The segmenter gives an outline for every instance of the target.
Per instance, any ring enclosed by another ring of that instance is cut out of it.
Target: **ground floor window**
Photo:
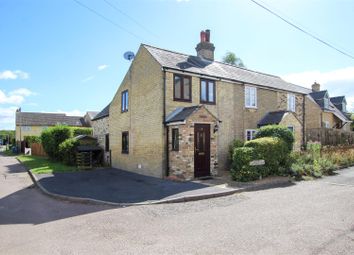
[[[129,132],[125,131],[127,132],[122,132],[122,153],[127,154],[129,153]]]
[[[288,126],[288,128],[293,134],[294,132],[294,126]]]
[[[254,139],[257,131],[253,129],[247,129],[245,135],[246,142],[247,141],[249,141]]]
[[[172,131],[172,150],[175,151],[179,151],[179,132],[178,128],[173,128]]]

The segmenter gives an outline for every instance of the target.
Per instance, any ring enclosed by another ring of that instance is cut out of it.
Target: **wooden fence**
[[[323,145],[335,146],[340,145],[353,145],[354,143],[354,132],[339,130],[339,129],[317,128],[315,129],[311,129],[307,130],[306,134],[307,142],[319,142]]]
[[[47,155],[44,150],[42,144],[38,143],[32,143],[31,145],[32,155],[39,156],[47,156]]]

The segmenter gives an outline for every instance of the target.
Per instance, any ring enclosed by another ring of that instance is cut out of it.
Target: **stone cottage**
[[[304,143],[305,121],[304,107],[306,96],[312,90],[286,82],[279,77],[219,62],[214,60],[214,46],[210,40],[210,30],[201,31],[201,39],[196,48],[196,56],[180,53],[143,44],[140,47],[126,75],[109,106],[109,118],[105,126],[108,130],[97,131],[100,135],[109,134],[109,148],[113,167],[156,177],[175,176],[186,179],[219,174],[228,169],[228,148],[233,139],[248,140],[253,139],[257,128],[265,124],[284,124],[295,133],[297,150]]]

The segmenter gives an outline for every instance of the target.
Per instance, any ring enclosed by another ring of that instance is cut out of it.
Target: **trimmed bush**
[[[259,179],[262,174],[262,168],[264,168],[265,167],[257,166],[250,166],[250,162],[256,159],[256,155],[255,150],[254,148],[242,147],[238,148],[235,148],[233,155],[232,161],[231,176],[233,180],[238,181],[244,182],[251,181]]]
[[[244,142],[240,140],[236,139],[234,139],[231,143],[229,147],[229,159],[232,160],[233,154],[235,149],[238,148],[239,148],[244,146]]]
[[[45,151],[51,159],[59,160],[60,158],[59,149],[59,145],[67,139],[72,137],[72,131],[70,127],[64,126],[58,125],[60,126],[51,127],[43,131],[41,135],[41,139],[43,147]]]
[[[264,173],[265,176],[274,175],[284,175],[287,171],[290,166],[290,155],[287,144],[281,139],[276,137],[264,137],[249,141],[245,143],[245,147],[249,147],[254,148],[256,154],[259,159],[265,160],[265,166],[268,170]]]
[[[58,151],[60,160],[61,160],[66,164],[70,165],[74,165],[76,162],[76,149],[79,144],[79,141],[73,138],[68,138],[70,139],[67,139],[59,145]]]
[[[25,136],[24,139],[24,141],[28,143],[28,144],[30,147],[32,143],[41,143],[41,138],[38,136]]]
[[[288,150],[291,151],[292,151],[294,143],[294,136],[292,132],[286,127],[277,125],[269,125],[267,126],[261,127],[259,130],[256,134],[255,138],[270,137],[276,137],[282,139],[287,145]]]
[[[92,132],[92,128],[89,128],[75,127],[70,128],[72,129],[73,135],[75,137],[79,135],[92,135],[93,131]]]

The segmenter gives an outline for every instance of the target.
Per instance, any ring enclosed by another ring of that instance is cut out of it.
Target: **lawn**
[[[17,158],[19,161],[32,171],[32,173],[39,174],[46,174],[51,173],[66,172],[77,171],[76,167],[72,166],[67,166],[60,162],[56,162],[52,161],[45,157],[20,155]]]

